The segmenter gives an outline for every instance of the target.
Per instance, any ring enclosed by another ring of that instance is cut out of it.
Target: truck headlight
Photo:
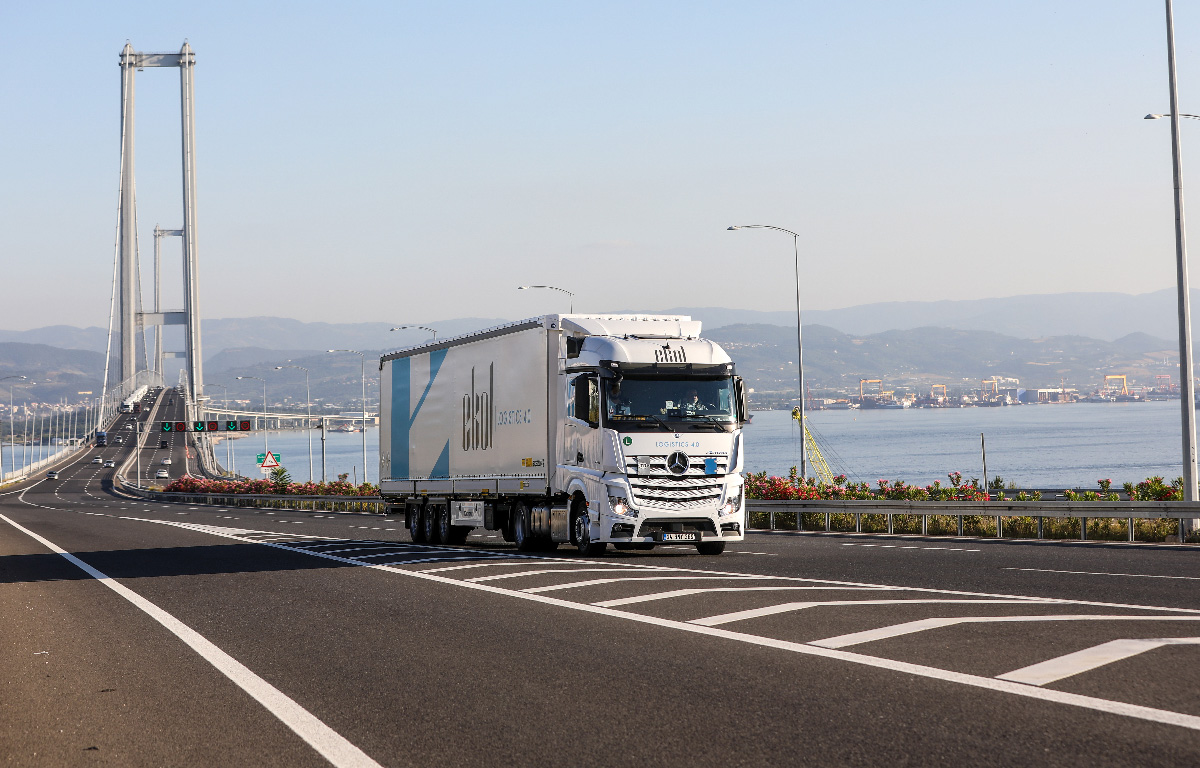
[[[740,489],[735,494],[728,496],[720,511],[720,516],[729,516],[740,512],[742,500],[742,493]]]
[[[610,508],[613,514],[621,516],[626,516],[637,517],[637,512],[629,507],[627,500],[623,497],[609,496]]]

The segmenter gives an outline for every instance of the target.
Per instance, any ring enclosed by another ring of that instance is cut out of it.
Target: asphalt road
[[[5,685],[0,717],[0,758],[12,765],[481,765],[1200,765],[1200,552],[1187,547],[757,532],[716,558],[683,547],[582,559],[569,550],[525,556],[491,534],[473,535],[464,547],[413,546],[399,520],[368,516],[148,503],[112,493],[111,473],[85,452],[53,481],[39,479],[0,498],[0,668]],[[187,449],[171,444],[172,471]],[[125,459],[129,444],[102,450]]]

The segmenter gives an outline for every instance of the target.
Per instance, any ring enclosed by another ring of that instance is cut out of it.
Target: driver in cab
[[[684,415],[693,415],[706,412],[709,408],[706,404],[701,401],[695,388],[690,388],[680,406],[681,410]]]

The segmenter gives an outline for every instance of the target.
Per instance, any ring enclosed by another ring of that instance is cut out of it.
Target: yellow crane
[[[1103,391],[1107,392],[1110,391],[1109,381],[1120,381],[1120,390],[1119,394],[1124,395],[1128,395],[1129,393],[1127,385],[1127,375],[1105,375]],[[1115,390],[1115,385],[1110,389]]]
[[[879,384],[879,392],[882,397],[882,380],[874,380],[860,379],[860,403],[864,401],[865,394],[864,389],[864,384]]]
[[[802,427],[808,460],[811,467],[815,469],[816,476],[821,483],[832,485],[834,476],[832,471],[821,452],[815,439],[809,430],[799,407],[793,407],[792,418],[800,423]]]
[[[931,393],[930,395],[931,399],[937,397],[937,390],[941,389],[941,398],[947,398],[947,392],[946,385],[942,384],[935,384],[931,386]]]

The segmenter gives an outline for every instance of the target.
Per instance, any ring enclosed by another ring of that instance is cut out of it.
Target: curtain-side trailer
[[[381,357],[380,491],[394,513],[403,513],[413,541],[460,544],[474,527],[497,530],[523,550],[551,549],[569,541],[589,556],[601,553],[609,543],[621,549],[648,549],[662,543],[693,543],[702,554],[716,554],[744,536],[742,425],[747,415],[744,388],[728,355],[716,343],[700,338],[700,323],[682,315],[547,315],[405,349]]]

